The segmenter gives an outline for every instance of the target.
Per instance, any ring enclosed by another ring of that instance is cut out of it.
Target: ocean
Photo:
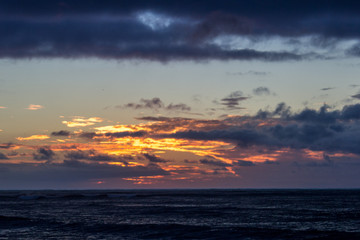
[[[249,240],[256,239],[360,239],[360,190],[226,190],[212,189],[210,190],[105,190],[57,191],[53,190],[39,191],[0,191],[0,239],[245,239]]]

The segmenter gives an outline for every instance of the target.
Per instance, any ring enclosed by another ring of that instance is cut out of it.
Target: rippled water
[[[360,239],[360,190],[355,190],[136,190],[132,191],[0,191],[0,239]]]

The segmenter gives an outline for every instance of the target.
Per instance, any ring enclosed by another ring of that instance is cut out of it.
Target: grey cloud
[[[49,161],[52,160],[55,155],[55,153],[49,148],[51,147],[41,147],[36,151],[38,152],[33,154],[33,159],[36,160],[45,160]]]
[[[353,98],[360,99],[360,93],[358,94],[352,95],[351,97]]]
[[[360,154],[360,129],[359,125],[360,117],[360,104],[350,105],[345,106],[340,110],[331,110],[325,105],[318,110],[309,109],[305,109],[297,113],[291,113],[288,107],[284,104],[280,104],[273,112],[268,112],[266,117],[261,119],[258,115],[254,117],[231,117],[222,121],[223,125],[219,124],[217,128],[207,129],[197,129],[185,131],[179,131],[175,133],[158,135],[157,137],[166,138],[175,138],[197,140],[220,140],[235,143],[241,148],[261,147],[265,149],[278,149],[282,148],[299,149],[308,149],[317,151],[338,152]],[[272,124],[266,124],[268,120]],[[265,121],[265,124],[259,124]]]
[[[271,90],[270,92],[269,88],[261,86],[262,87],[258,87],[254,89],[253,88],[253,93],[258,96],[265,95],[269,95],[271,94]]]
[[[132,167],[126,166],[124,167],[115,165],[101,164],[96,162],[88,163],[82,162],[78,160],[65,160],[61,163],[24,164],[1,164],[0,167],[8,169],[0,174],[1,182],[6,182],[6,185],[2,185],[3,188],[7,186],[16,186],[16,188],[29,188],[36,186],[43,188],[50,188],[67,186],[71,188],[75,186],[84,186],[80,184],[87,183],[87,187],[93,182],[99,180],[112,180],[117,177],[116,184],[121,183],[119,178],[127,178],[145,176],[169,175],[170,174],[153,163],[146,166],[140,166]]]
[[[262,163],[267,164],[273,164],[277,165],[281,164],[277,161],[273,161],[266,159],[268,160],[266,160]]]
[[[61,131],[53,132],[50,134],[53,136],[64,136],[65,137],[70,136],[70,132],[65,130],[59,130]]]
[[[242,101],[246,100],[250,97],[245,97],[241,91],[237,91],[233,92],[229,95],[221,100],[221,104],[225,106],[229,109],[244,109],[241,107],[239,107],[239,103]]]
[[[201,163],[207,165],[219,167],[223,167],[232,166],[232,165],[222,161],[216,160],[202,159],[198,161]]]
[[[77,135],[82,138],[92,139],[97,136],[99,136],[94,132],[82,132]]]
[[[148,160],[153,163],[164,163],[169,161],[164,159],[163,159],[154,155],[145,153],[145,154],[142,155]]]
[[[4,154],[0,152],[0,160],[4,160],[9,158]]]
[[[278,104],[274,111],[265,111],[260,109],[257,113],[256,116],[256,118],[266,119],[267,118],[271,118],[277,116],[277,117],[279,116],[282,118],[289,118],[291,114],[291,108],[284,103],[283,102]]]
[[[324,88],[320,89],[320,90],[325,91],[331,90],[335,88],[332,87],[328,87]]]
[[[0,144],[0,149],[10,149],[16,146],[14,145],[16,144],[10,143],[2,143],[4,144]]]
[[[180,103],[181,104],[170,104],[167,106],[166,107],[167,110],[185,111],[190,111],[191,109],[192,108],[188,106],[188,105]]]
[[[235,72],[231,73],[232,72],[226,73],[229,75],[237,75],[241,76],[248,75],[263,76],[269,75],[271,73],[269,72],[261,71],[257,71],[249,70],[251,71],[243,72]]]
[[[236,161],[234,162],[234,166],[240,166],[244,167],[255,166],[255,164],[251,161],[241,160]]]
[[[66,161],[67,160],[71,161],[86,160],[96,162],[121,162],[125,164],[127,164],[127,163],[126,159],[118,156],[109,155],[107,154],[102,154],[95,152],[97,151],[92,150],[86,151],[78,150],[76,151],[71,151],[65,154]]]
[[[186,0],[181,2],[171,3],[167,1],[105,1],[90,1],[80,0],[75,2],[67,1],[60,4],[56,1],[27,1],[23,0],[13,1],[0,1],[1,22],[0,27],[0,58],[30,59],[35,58],[77,58],[134,59],[155,61],[188,60],[200,61],[207,60],[248,60],[279,61],[309,59],[316,58],[318,54],[310,52],[302,54],[296,53],[297,38],[313,36],[314,40],[309,42],[316,48],[329,49],[342,39],[357,39],[360,35],[359,4],[354,1],[348,4],[341,4],[335,1],[321,1],[316,3],[305,1],[281,1],[276,4],[270,4],[266,1],[247,1],[243,2],[212,0],[205,3]],[[216,38],[231,35],[248,38],[255,42],[271,37],[282,37],[296,40],[287,41],[294,46],[293,50],[261,51],[244,47],[243,49],[227,48],[214,43]],[[149,27],[149,21],[139,21],[139,14],[150,11],[155,15],[171,19],[171,24],[162,24],[160,28]],[[360,48],[356,45],[348,50],[348,54],[358,56]]]
[[[156,97],[155,98],[149,99],[142,99],[141,98],[140,103],[128,103],[124,105],[115,106],[118,108],[124,108],[143,109],[149,109],[157,111],[161,109],[163,110],[174,111],[190,111],[191,109],[192,108],[187,105],[182,103],[176,104],[170,103],[172,104],[166,105],[165,105],[161,99]]]

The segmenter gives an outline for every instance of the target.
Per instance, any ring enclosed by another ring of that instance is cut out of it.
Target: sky
[[[5,0],[0,3],[0,189],[110,189],[191,188],[360,188],[360,3],[356,1],[274,1],[258,0],[156,1],[36,0]]]

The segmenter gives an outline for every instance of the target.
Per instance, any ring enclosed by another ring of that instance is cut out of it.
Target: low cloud
[[[45,146],[47,147],[41,147],[36,151],[38,152],[33,154],[33,159],[36,160],[45,160],[49,161],[52,160],[55,155],[55,154],[50,148],[50,147]]]

